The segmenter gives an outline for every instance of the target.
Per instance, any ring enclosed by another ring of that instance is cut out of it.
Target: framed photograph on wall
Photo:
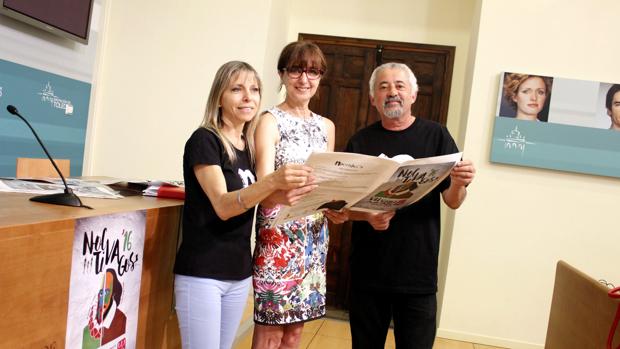
[[[490,157],[492,162],[543,168],[615,177],[620,177],[620,84],[606,83],[511,72],[501,73],[499,91]]]

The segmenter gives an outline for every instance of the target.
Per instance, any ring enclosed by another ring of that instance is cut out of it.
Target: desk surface
[[[178,206],[184,205],[182,200],[164,199],[152,197],[136,196],[128,197],[121,199],[110,199],[80,198],[85,205],[91,206],[93,209],[47,204],[30,201],[29,198],[36,195],[31,194],[15,193],[0,193],[0,227],[8,227],[35,223],[50,222],[54,221],[104,215],[113,213],[155,208]]]
[[[83,202],[95,209],[89,209],[47,204],[29,201],[31,194],[11,193],[0,193],[0,285],[0,308],[4,312],[0,319],[0,348],[64,348],[65,341],[72,256],[75,231],[75,219],[146,209],[146,221],[137,334],[137,348],[180,348],[178,329],[173,310],[173,268],[183,201],[137,196],[120,199],[105,199],[83,198]]]

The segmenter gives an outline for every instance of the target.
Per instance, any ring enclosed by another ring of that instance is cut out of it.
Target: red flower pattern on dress
[[[254,256],[253,278],[255,302],[254,315],[255,321],[261,324],[280,325],[301,322],[317,318],[325,315],[325,261],[327,254],[329,236],[326,221],[322,214],[299,218],[278,226],[273,226],[274,219],[280,210],[279,206],[268,208],[259,205],[256,220],[256,244]],[[275,117],[280,135],[280,140],[275,148],[275,170],[286,163],[304,163],[312,151],[327,151],[327,131],[321,116],[313,113],[309,120],[302,120],[275,107],[268,111]]]
[[[265,245],[270,246],[277,246],[283,243],[283,237],[281,233],[275,228],[268,228],[270,229],[265,229],[263,233],[261,233],[260,238]]]
[[[288,265],[288,260],[284,258],[279,257],[275,257],[274,259],[274,263],[276,267],[284,268],[285,267]]]

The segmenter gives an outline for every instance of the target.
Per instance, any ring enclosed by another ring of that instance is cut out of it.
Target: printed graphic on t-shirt
[[[252,172],[249,170],[238,169],[238,174],[240,178],[241,178],[243,183],[243,187],[247,187],[251,184],[252,184],[256,181],[254,176]]]

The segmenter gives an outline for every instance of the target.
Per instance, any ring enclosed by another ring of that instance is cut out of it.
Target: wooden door
[[[335,151],[343,151],[349,138],[358,130],[380,119],[376,110],[370,103],[368,82],[374,68],[382,63],[399,62],[407,64],[414,72],[418,80],[419,90],[417,101],[412,108],[413,115],[446,124],[455,48],[451,46],[445,46],[337,37],[301,33],[298,38],[315,42],[324,53],[327,61],[327,72],[321,81],[317,96],[311,101],[310,109],[332,120],[336,127]],[[349,272],[349,262],[351,223],[329,226],[330,241],[327,262],[327,305],[333,308],[348,309]]]

